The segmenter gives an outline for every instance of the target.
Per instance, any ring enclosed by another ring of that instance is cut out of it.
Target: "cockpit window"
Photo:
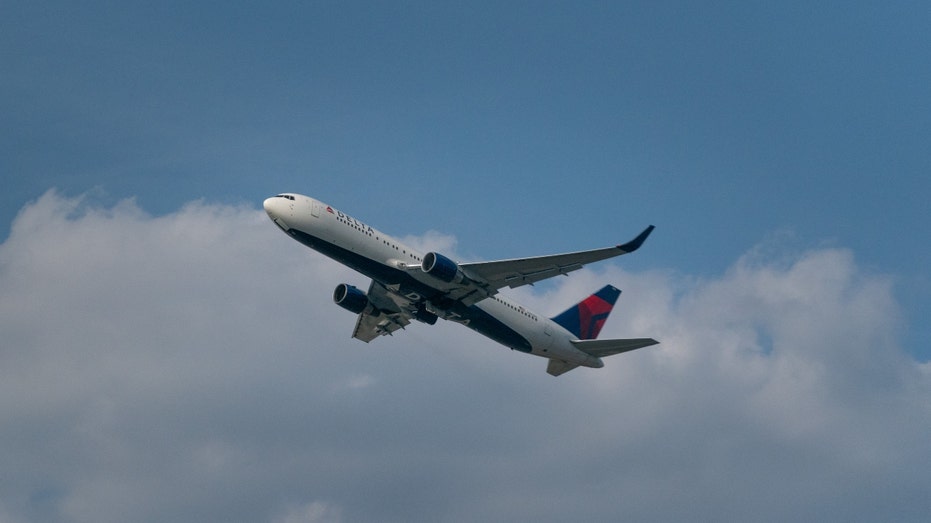
[[[287,199],[291,201],[295,201],[295,197],[291,195],[280,194],[275,196],[277,197],[275,198],[283,198]]]

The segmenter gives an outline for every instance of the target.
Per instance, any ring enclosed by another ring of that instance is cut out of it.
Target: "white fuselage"
[[[298,241],[342,263],[415,301],[431,302],[431,295],[437,293],[436,278],[420,269],[425,254],[322,202],[302,195],[287,193],[264,201],[264,207],[270,218],[284,231]],[[470,306],[430,307],[429,312],[448,320],[461,323],[478,332],[513,349],[543,357],[560,359],[577,365],[598,368],[603,366],[601,359],[578,350],[569,342],[576,337],[558,324],[498,295],[494,295]]]

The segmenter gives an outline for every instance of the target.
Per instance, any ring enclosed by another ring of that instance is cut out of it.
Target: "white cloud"
[[[525,520],[816,519],[919,520],[928,513],[931,367],[912,361],[897,345],[903,322],[890,277],[862,270],[849,250],[826,247],[769,260],[755,248],[719,278],[701,280],[665,271],[630,273],[608,262],[539,288],[512,291],[527,307],[553,315],[609,281],[625,290],[602,337],[655,336],[662,345],[608,359],[603,370],[580,369],[555,379],[545,374],[545,361],[504,349],[455,324],[413,325],[400,334],[365,345],[349,338],[354,319],[329,301],[336,282],[365,285],[366,279],[287,239],[260,211],[195,202],[168,216],[150,217],[129,200],[106,209],[50,192],[21,211],[0,251],[0,467],[0,514],[11,521],[148,521]],[[455,238],[430,233],[420,241],[446,252],[455,248]]]
[[[436,251],[442,253],[447,256],[452,256],[457,258],[456,253],[457,242],[455,237],[441,232],[430,230],[419,236],[407,235],[400,239],[404,244],[408,245],[419,251],[424,252]]]

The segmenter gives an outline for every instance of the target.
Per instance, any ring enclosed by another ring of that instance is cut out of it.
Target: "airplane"
[[[505,287],[514,288],[580,269],[585,265],[636,251],[655,228],[651,224],[630,242],[600,249],[545,256],[484,262],[459,263],[437,252],[421,253],[361,221],[321,201],[295,193],[282,193],[265,200],[263,206],[270,219],[292,238],[372,279],[367,292],[345,283],[336,286],[332,297],[335,303],[358,316],[352,336],[366,343],[404,328],[413,320],[432,325],[440,318],[461,324],[509,348],[548,359],[547,372],[555,377],[578,367],[603,368],[602,358],[657,344],[653,338],[615,339],[596,339],[621,292],[610,284],[553,318],[546,318],[498,294]]]

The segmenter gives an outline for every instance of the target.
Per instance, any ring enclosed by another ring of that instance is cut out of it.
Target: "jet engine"
[[[442,281],[449,283],[460,282],[464,279],[464,275],[460,271],[458,266],[455,262],[444,256],[435,252],[429,252],[424,257],[421,267],[424,272]]]
[[[369,303],[366,293],[351,285],[343,283],[337,286],[333,294],[333,299],[336,304],[354,313],[359,314],[363,312]]]

